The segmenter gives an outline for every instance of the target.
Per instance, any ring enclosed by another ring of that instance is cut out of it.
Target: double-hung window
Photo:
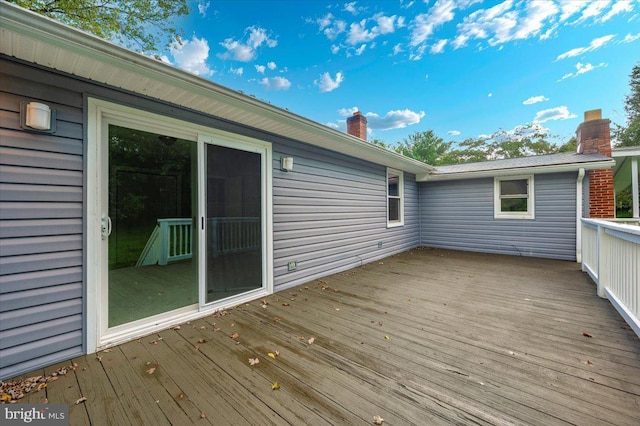
[[[388,168],[387,171],[387,227],[402,226],[404,223],[403,176],[404,172]]]
[[[498,177],[494,178],[494,217],[501,219],[534,219],[534,182],[533,175],[519,176]]]

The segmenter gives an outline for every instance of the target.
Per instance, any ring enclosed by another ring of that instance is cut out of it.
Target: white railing
[[[209,228],[208,231],[212,250],[214,255],[231,253],[259,249],[261,245],[261,222],[259,217],[224,217],[220,218],[208,218],[208,224]]]
[[[168,219],[158,219],[156,226],[139,257],[136,266],[153,265],[166,265],[171,262],[192,258],[192,218],[170,218]],[[207,223],[210,246],[213,255],[226,254],[258,249],[261,247],[261,222],[259,217],[244,218],[240,217],[227,217],[223,218],[209,218]]]
[[[640,228],[637,224],[638,220],[614,221],[595,219],[582,219],[582,253],[583,259],[582,270],[588,273],[597,285],[598,295],[609,300],[640,338]]]
[[[152,265],[157,264],[162,265],[166,265],[171,262],[188,259],[192,258],[192,219],[188,218],[170,218],[166,219],[157,219],[157,225],[145,246],[135,266]]]

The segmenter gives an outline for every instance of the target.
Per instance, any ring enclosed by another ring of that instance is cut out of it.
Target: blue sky
[[[624,124],[624,96],[629,92],[629,74],[634,65],[640,63],[640,0],[535,0],[531,1],[433,0],[402,0],[335,2],[316,0],[191,0],[191,15],[177,23],[185,33],[183,44],[165,51],[162,59],[198,75],[332,127],[345,130],[345,120],[356,108],[368,117],[370,137],[392,144],[412,133],[430,129],[446,140],[460,141],[531,123],[549,132],[558,143],[572,137],[586,110],[602,108],[604,117]]]

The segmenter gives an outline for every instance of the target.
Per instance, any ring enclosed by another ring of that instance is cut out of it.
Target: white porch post
[[[632,189],[632,198],[633,214],[633,218],[640,218],[640,195],[638,177],[638,157],[631,157],[631,167]]]

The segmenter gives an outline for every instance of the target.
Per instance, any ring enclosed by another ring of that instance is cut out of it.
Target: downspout
[[[583,201],[583,181],[585,174],[585,169],[581,167],[578,171],[578,175],[576,183],[576,263],[582,263],[582,249],[581,245],[582,229],[582,222],[581,224]]]

